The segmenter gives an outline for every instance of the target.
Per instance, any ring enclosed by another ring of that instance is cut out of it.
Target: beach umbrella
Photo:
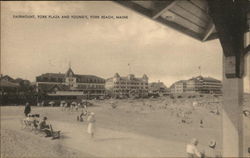
[[[75,102],[70,103],[73,105],[77,105],[77,103]]]
[[[52,106],[56,103],[54,101],[50,101],[49,104],[50,105]]]
[[[65,104],[67,102],[63,100],[62,102],[61,100],[61,104]]]

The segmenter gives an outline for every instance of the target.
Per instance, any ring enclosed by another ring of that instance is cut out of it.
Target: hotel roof
[[[105,79],[104,79],[100,77],[98,77],[94,75],[86,75],[74,74],[71,68],[70,67],[66,73],[46,73],[36,77],[38,77],[38,78],[42,77],[53,78],[61,78],[63,79],[67,77],[68,75],[69,77],[69,73],[72,72],[72,76],[77,78],[77,82],[91,82],[89,81],[98,82],[105,82]]]

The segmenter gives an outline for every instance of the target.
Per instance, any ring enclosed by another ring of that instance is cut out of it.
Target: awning
[[[48,93],[48,96],[83,96],[84,95],[83,92],[77,91],[58,91],[55,93]]]

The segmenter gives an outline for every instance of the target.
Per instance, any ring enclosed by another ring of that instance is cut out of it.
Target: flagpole
[[[201,66],[198,67],[199,71],[199,75],[201,76]]]
[[[131,74],[131,70],[130,63],[128,63],[129,73],[130,74]]]
[[[201,75],[201,65],[200,67],[200,77]]]

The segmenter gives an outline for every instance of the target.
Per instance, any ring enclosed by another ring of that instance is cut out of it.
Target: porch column
[[[244,140],[243,125],[242,105],[243,97],[243,85],[244,63],[244,56],[246,53],[247,49],[245,45],[244,36],[248,30],[249,26],[247,23],[247,14],[249,11],[249,0],[207,0],[209,8],[209,13],[215,25],[216,30],[223,50],[223,108],[222,121],[223,128],[222,132],[223,142],[223,157],[243,157],[243,153],[245,153],[243,145]]]
[[[227,78],[223,72],[223,105],[222,122],[223,130],[222,128],[223,145],[222,143],[223,149],[223,157],[242,157],[243,155],[243,135],[244,137],[243,130],[242,108],[243,88],[243,79],[241,78]],[[224,72],[225,72],[226,59],[223,56]]]

